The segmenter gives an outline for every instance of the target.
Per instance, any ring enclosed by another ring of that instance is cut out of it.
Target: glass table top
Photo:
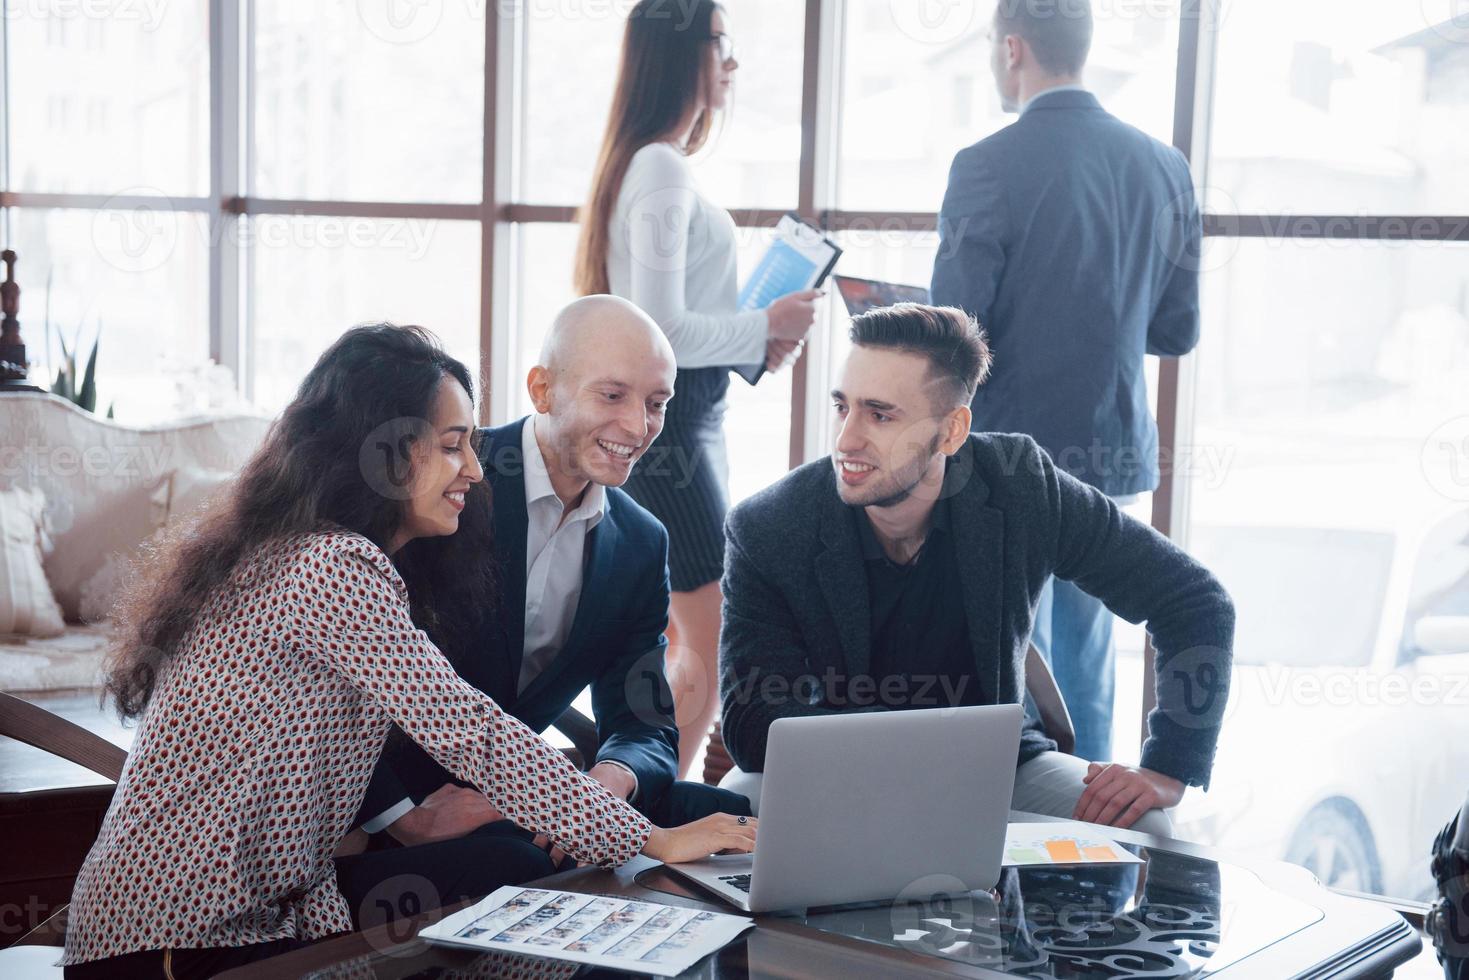
[[[1201,978],[1211,976],[1322,920],[1323,910],[1276,890],[1247,868],[1168,851],[1122,845],[1145,860],[1143,865],[1006,869],[993,891],[943,895],[943,876],[918,880],[900,902],[765,916],[759,922],[795,925],[932,959],[988,969],[1012,977],[1093,980],[1124,977]],[[318,979],[390,975],[419,978],[467,978],[505,976],[560,978],[617,975],[553,961],[494,953],[479,955],[415,943],[310,974]],[[762,976],[787,965],[782,947],[759,941],[774,934],[758,927],[694,967],[685,977],[711,978]],[[642,897],[656,902],[659,890],[687,897],[681,881],[657,866],[637,875],[636,882],[653,892]]]
[[[1210,860],[1127,845],[1146,864],[1108,867],[1006,869],[993,892],[979,892],[883,906],[810,911],[790,918],[814,929],[1028,978],[1207,977],[1321,920],[1323,911],[1271,888],[1250,870]]]

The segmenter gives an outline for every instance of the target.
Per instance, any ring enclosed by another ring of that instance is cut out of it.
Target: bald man
[[[718,811],[749,815],[747,798],[701,784],[677,782],[678,735],[663,667],[668,610],[667,533],[657,520],[618,488],[662,430],[666,403],[674,396],[675,357],[663,333],[636,305],[610,295],[577,299],[559,313],[526,383],[535,413],[503,427],[480,430],[479,455],[494,498],[494,541],[484,559],[495,562],[502,598],[501,610],[483,620],[483,655],[455,665],[463,677],[537,732],[552,725],[583,690],[590,687],[599,744],[588,774],[661,826],[676,826]],[[425,907],[486,893],[506,881],[503,836],[518,836],[544,853],[513,875],[524,881],[551,873],[563,855],[506,821],[478,792],[461,785],[412,742],[393,738],[375,771],[358,823],[373,836],[368,852],[338,861],[338,880],[355,913],[372,913],[374,887],[392,875],[420,875],[426,886]],[[474,872],[492,860],[500,866],[493,872]]]

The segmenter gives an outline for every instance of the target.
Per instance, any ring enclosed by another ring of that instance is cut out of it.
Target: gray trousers
[[[1017,770],[1011,805],[1016,810],[1070,819],[1076,804],[1086,787],[1083,781],[1089,763],[1078,757],[1058,752],[1046,752],[1020,766]],[[749,773],[734,767],[720,782],[720,787],[750,798],[752,811],[758,817],[763,773]],[[1163,809],[1153,809],[1144,814],[1130,829],[1162,837],[1172,837],[1172,823]]]

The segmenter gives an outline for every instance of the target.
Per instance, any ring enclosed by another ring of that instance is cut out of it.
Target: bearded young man
[[[1107,495],[1060,471],[1029,436],[971,432],[970,404],[990,365],[990,354],[975,319],[959,309],[903,304],[857,316],[849,329],[853,347],[833,394],[834,454],[802,467],[734,509],[728,520],[721,667],[724,740],[739,769],[722,784],[757,801],[769,727],[775,719],[836,713],[1021,702],[1025,688],[1024,662],[1038,598],[1051,575],[1072,582],[1127,620],[1146,623],[1156,650],[1157,696],[1139,766],[1089,762],[1064,753],[1034,724],[1021,735],[1013,808],[1169,835],[1167,808],[1177,804],[1188,784],[1207,788],[1230,678],[1234,609],[1224,589],[1204,568],[1148,526],[1124,515]]]

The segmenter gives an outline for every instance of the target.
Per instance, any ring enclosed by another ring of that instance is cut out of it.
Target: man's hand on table
[[[1092,762],[1084,779],[1086,787],[1075,808],[1072,819],[1124,828],[1130,827],[1150,809],[1175,807],[1181,800],[1186,786],[1178,780],[1152,770],[1113,763],[1107,764]]]
[[[477,790],[446,783],[386,829],[403,846],[414,846],[462,837],[484,825],[507,818]],[[627,800],[636,788],[635,777],[623,767],[608,763],[598,763],[586,774],[620,799]],[[559,867],[568,855],[544,834],[537,834],[533,839],[534,844],[548,853],[554,863]]]
[[[418,805],[388,827],[387,831],[405,847],[459,838],[486,824],[506,818],[477,790],[446,783],[427,797]]]

